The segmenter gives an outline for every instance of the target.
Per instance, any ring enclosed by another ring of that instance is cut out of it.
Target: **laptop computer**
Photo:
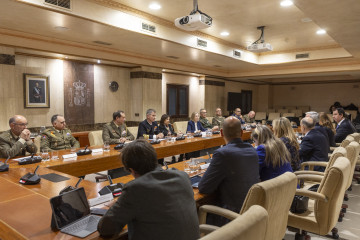
[[[52,198],[50,200],[50,204],[52,208],[52,224],[56,223],[55,224],[57,229],[64,233],[72,235],[78,237],[83,238],[89,235],[97,230],[98,223],[101,218],[100,216],[90,215],[90,209],[85,193],[84,188],[78,188],[74,190]]]

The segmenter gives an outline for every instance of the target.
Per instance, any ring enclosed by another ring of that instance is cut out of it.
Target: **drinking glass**
[[[58,158],[58,151],[52,151],[51,154],[51,160],[57,160]]]
[[[105,141],[104,144],[104,152],[109,152],[110,150],[110,146],[108,141]]]
[[[190,162],[190,167],[191,173],[194,173],[198,171],[199,167],[199,161],[196,159],[191,159]]]
[[[190,161],[185,161],[184,164],[184,171],[188,174],[192,173],[191,172],[190,167]]]
[[[43,160],[44,161],[50,160],[49,159],[49,154],[48,150],[43,150],[41,156]]]
[[[192,134],[191,131],[187,131],[187,138],[190,139],[192,138]]]
[[[71,150],[71,154],[77,153],[76,152],[76,148],[75,147],[71,147],[70,152]]]

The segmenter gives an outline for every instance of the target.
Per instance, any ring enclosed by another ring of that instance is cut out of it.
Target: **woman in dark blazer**
[[[332,147],[336,147],[335,138],[335,134],[336,132],[331,120],[330,119],[325,113],[320,113],[319,120],[319,124],[323,127],[324,127],[327,133],[329,141],[329,145]]]
[[[192,133],[202,131],[206,131],[205,127],[204,129],[203,127],[199,120],[200,118],[200,117],[199,113],[195,112],[193,112],[191,116],[191,120],[189,122],[188,120],[187,132],[191,131],[190,132]]]
[[[272,131],[266,126],[262,125],[256,127],[252,134],[252,138],[257,146],[256,150],[259,158],[259,173],[261,181],[265,181],[276,177],[286,172],[293,172],[290,162],[291,158],[290,154],[285,145],[280,139],[274,136]]]
[[[161,117],[159,129],[159,131],[163,133],[164,135],[164,137],[169,136],[175,136],[176,134],[171,124],[170,123],[170,116],[166,115],[168,114],[163,114]]]

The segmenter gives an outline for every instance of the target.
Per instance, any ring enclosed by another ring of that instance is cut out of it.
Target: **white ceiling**
[[[327,67],[354,64],[360,64],[360,45],[357,41],[360,37],[360,1],[354,0],[319,0],[315,1],[301,0],[294,0],[295,5],[286,8],[280,7],[280,0],[227,0],[223,1],[213,0],[199,0],[199,9],[213,18],[213,27],[201,31],[206,34],[243,48],[258,38],[261,32],[255,27],[265,25],[265,40],[273,46],[275,52],[282,53],[304,51],[318,49],[332,49],[337,46],[341,46],[353,56],[345,59],[336,58],[280,64],[259,65],[237,60],[229,57],[186,46],[166,39],[162,39],[118,28],[92,20],[90,15],[86,18],[75,16],[70,13],[65,14],[57,10],[51,11],[45,8],[32,5],[20,0],[0,0],[0,30],[4,29],[46,38],[55,41],[66,41],[70,44],[81,44],[98,47],[93,41],[97,40],[112,43],[112,46],[100,46],[110,52],[140,56],[154,62],[154,66],[168,68],[173,70],[194,72],[197,68],[197,73],[206,74],[212,71],[214,76],[227,77],[234,80],[245,79],[260,79],[264,81],[273,82],[277,79],[287,79],[295,81],[306,76],[315,79],[326,79],[327,75],[340,80],[359,79],[360,69],[356,68],[344,70],[310,72],[302,74],[298,71],[282,73],[282,70],[290,69],[311,68],[317,66]],[[119,3],[152,15],[156,18],[171,22],[176,18],[189,14],[193,7],[192,0],[156,0],[163,7],[157,11],[148,9],[148,5],[155,1],[149,0],[89,0],[88,2],[101,4],[112,3]],[[64,49],[53,49],[53,53],[46,51],[40,46],[36,49],[27,49],[19,45],[16,51],[33,54],[60,56],[65,55],[82,60],[90,56],[86,54],[73,56]],[[132,62],[108,61],[107,64],[121,65],[127,67],[142,65],[142,63]],[[327,35],[316,35],[316,31],[321,28],[327,29]],[[59,31],[53,27],[61,25],[69,27],[68,31]],[[226,37],[219,35],[223,31],[227,31],[231,34]],[[311,18],[311,22],[302,22],[303,18]],[[166,56],[175,56],[179,59],[171,59]]]

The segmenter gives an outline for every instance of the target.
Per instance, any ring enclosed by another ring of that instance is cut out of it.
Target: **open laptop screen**
[[[78,188],[74,190],[52,198],[50,202],[53,212],[53,216],[57,225],[58,229],[61,229],[66,226],[81,218],[90,214],[90,210],[84,189],[85,188]]]

